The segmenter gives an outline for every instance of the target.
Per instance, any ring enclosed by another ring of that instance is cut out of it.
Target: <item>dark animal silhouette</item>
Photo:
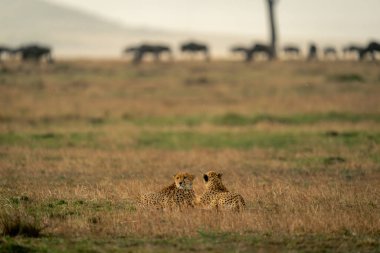
[[[367,47],[361,50],[360,49],[359,57],[360,55],[360,60],[364,60],[364,59],[368,54],[372,60],[376,60],[376,52],[380,52],[380,43],[373,41],[369,43]]]
[[[242,53],[246,54],[250,49],[245,47],[239,46],[235,46],[233,47],[229,50],[233,53]]]
[[[308,57],[306,58],[310,61],[319,59],[318,58],[318,49],[316,45],[317,44],[311,43],[309,46]]]
[[[210,60],[209,50],[207,45],[202,43],[194,42],[185,42],[187,43],[183,43],[180,48],[181,52],[186,53],[193,55],[199,52],[204,54],[205,59],[206,61]]]
[[[233,46],[235,47],[231,47],[230,50],[231,53],[236,54],[243,55],[245,58],[247,54],[250,49],[250,48],[245,47],[241,46]]]
[[[254,59],[255,55],[258,54],[262,54],[268,57],[268,59],[271,59],[272,53],[272,47],[268,45],[257,43],[252,48],[247,51],[246,57],[246,61],[248,62]]]
[[[296,46],[288,46],[290,45],[283,47],[283,50],[286,56],[294,57],[298,58],[300,56],[301,52],[300,48]]]
[[[352,45],[349,45],[343,48],[343,54],[346,58],[347,57],[351,55],[355,55],[356,57],[360,57],[360,52],[365,49],[363,47],[351,44]]]
[[[241,46],[234,46],[230,48],[230,52],[235,55],[243,56],[245,60],[247,57],[248,52],[252,49],[247,47]]]
[[[323,51],[324,55],[324,56],[327,60],[328,58],[333,59],[338,59],[338,56],[337,51],[334,47],[330,46],[329,47],[325,47]]]
[[[345,47],[344,47],[342,51],[343,51],[343,53],[359,52],[365,48],[355,45],[350,45]]]
[[[142,45],[134,47],[127,47],[124,51],[124,53],[128,54],[129,53],[133,53],[133,63],[137,64],[141,62],[143,60],[144,56],[150,54],[154,56],[154,60],[158,62],[161,58],[161,54],[166,53],[172,58],[172,54],[171,50],[168,46],[162,45],[158,45],[142,44]]]
[[[139,47],[128,47],[124,49],[123,53],[128,54],[129,53],[133,53],[139,49]]]
[[[167,53],[169,56],[171,60],[172,58],[172,53],[171,49],[167,46],[163,45],[156,45],[156,53],[159,59],[159,56],[163,53]]]
[[[21,60],[24,62],[33,62],[38,63],[42,61],[44,59],[49,63],[53,63],[53,60],[51,54],[52,49],[48,47],[35,44],[31,44],[33,45],[20,46],[22,47],[15,49],[10,52],[13,55],[21,54]]]

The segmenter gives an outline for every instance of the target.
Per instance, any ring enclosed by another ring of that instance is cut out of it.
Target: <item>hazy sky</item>
[[[266,0],[129,0],[44,0],[80,8],[87,11],[130,26],[136,26],[158,28],[167,30],[209,32],[263,36],[267,35],[267,13]],[[380,39],[380,0],[279,0],[277,8],[279,31],[282,39],[287,38],[306,38],[342,40],[348,39],[360,41],[371,39]]]

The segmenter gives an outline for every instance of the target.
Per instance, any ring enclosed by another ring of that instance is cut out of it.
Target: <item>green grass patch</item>
[[[345,83],[356,82],[365,82],[365,78],[361,75],[356,73],[347,73],[345,74],[338,74],[330,76],[329,75],[329,80]]]
[[[227,114],[217,117],[213,119],[213,123],[217,125],[236,126],[254,125],[260,122],[287,123],[285,124],[290,123],[291,119],[284,117],[270,115],[266,114],[262,114],[253,116],[245,116],[240,114],[234,113],[227,113]]]
[[[378,252],[380,248],[380,241],[378,237],[374,236],[344,234],[328,235],[321,234],[297,235],[246,234],[228,233],[208,233],[190,237],[139,238],[130,237],[96,238],[65,238],[49,237],[32,239],[26,238],[4,238],[0,239],[0,252],[15,252],[26,253],[33,252],[37,253],[42,252],[56,253],[69,252],[77,253],[90,252],[139,252],[143,253],[154,252],[256,252],[365,252]]]
[[[98,133],[90,132],[78,133],[80,132],[66,133],[56,133],[52,132],[40,133],[21,133],[10,132],[6,133],[0,133],[0,146],[18,146],[39,147],[50,148],[73,147],[96,147],[99,135]]]
[[[287,125],[300,125],[333,122],[353,123],[370,122],[380,123],[380,114],[360,114],[345,112],[332,112],[304,114],[282,115],[265,114],[246,115],[233,112],[229,112],[218,116],[197,115],[183,116],[154,116],[150,117],[133,115],[126,113],[119,118],[97,117],[81,117],[74,115],[65,115],[54,118],[52,117],[45,117],[34,119],[24,119],[16,117],[4,116],[0,116],[0,122],[7,124],[13,123],[24,124],[28,124],[32,126],[54,125],[75,124],[83,123],[84,124],[98,127],[106,125],[117,124],[124,122],[138,126],[164,127],[181,126],[195,127],[204,124],[210,124],[220,126],[249,126],[264,122]],[[35,136],[35,138],[59,138],[59,136],[50,133],[46,133],[39,136]]]
[[[336,132],[333,136],[329,133],[325,134],[330,140],[334,140],[334,139],[339,142],[346,146],[354,146],[360,144],[371,144],[369,143],[379,144],[380,142],[380,133],[378,132],[367,132],[353,131],[350,131],[346,132]]]
[[[140,126],[151,126],[158,127],[167,126],[184,125],[192,127],[193,126],[197,126],[207,121],[206,117],[200,116],[189,116],[167,117],[140,117],[132,116],[128,114],[124,114],[122,117],[124,121],[133,124]]]
[[[358,114],[334,112],[329,112],[327,113],[301,114],[290,115],[284,116],[267,114],[247,115],[236,113],[228,113],[218,116],[213,117],[199,116],[175,117],[133,117],[129,115],[124,115],[123,118],[126,121],[140,126],[144,126],[148,125],[153,126],[173,126],[177,125],[196,126],[206,123],[210,123],[214,125],[229,126],[248,126],[257,124],[263,122],[281,124],[293,125],[312,124],[326,122],[342,122],[355,123],[371,121],[380,123],[380,114]]]
[[[214,149],[222,148],[247,149],[255,147],[276,148],[283,148],[295,145],[302,139],[302,133],[300,137],[290,133],[281,134],[283,133],[270,134],[251,132],[247,132],[231,133],[227,132],[217,133],[209,133],[211,134],[186,131],[179,131],[177,132],[147,132],[140,134],[137,139],[137,147],[144,147],[158,148],[171,149],[181,149],[204,148],[216,148]]]
[[[77,133],[55,133],[51,132],[45,133],[0,133],[0,146],[21,146],[35,148],[56,148],[75,147],[97,149],[125,149],[127,146],[139,148],[175,149],[186,150],[195,148],[228,149],[249,149],[254,147],[279,149],[290,148],[298,149],[311,148],[318,146],[328,149],[344,146],[349,147],[356,147],[359,145],[380,144],[380,132],[362,132],[358,131],[342,132],[331,131],[327,132],[296,132],[292,131],[286,132],[268,132],[248,130],[243,130],[235,132],[227,131],[206,133],[200,132],[195,129],[181,131],[143,131],[135,136],[127,136],[121,139],[106,135],[106,133],[95,133],[91,132]],[[127,144],[123,143],[124,138],[128,138],[133,141]],[[62,158],[57,157],[47,158],[45,160],[59,160]]]
[[[330,113],[310,114],[306,114],[283,116],[279,116],[267,114],[262,114],[251,116],[247,116],[239,114],[233,113],[228,113],[224,115],[217,117],[213,119],[213,123],[218,125],[233,126],[240,126],[253,125],[261,122],[265,122],[283,124],[299,125],[306,124],[312,124],[326,122],[346,122],[353,123],[364,122],[369,121],[380,122],[380,114],[356,114],[348,113],[328,112]]]
[[[170,149],[182,149],[187,150],[195,148],[205,148],[220,149],[224,148],[239,149],[248,149],[256,147],[263,148],[271,148],[276,149],[291,148],[298,149],[311,148],[316,146],[329,147],[343,146],[352,147],[359,145],[366,144],[371,141],[377,144],[380,143],[380,133],[353,132],[345,133],[340,133],[336,136],[331,137],[330,135],[315,133],[305,133],[307,132],[297,133],[290,132],[284,133],[271,133],[250,131],[238,132],[234,133],[230,132],[208,133],[202,133],[194,131],[161,131],[157,132],[144,132],[139,135],[136,140],[137,147],[145,148]]]
[[[7,199],[5,201],[9,207],[13,208],[14,210],[23,209],[25,213],[36,217],[45,216],[50,219],[65,220],[71,217],[79,217],[85,214],[92,213],[94,216],[89,219],[89,222],[95,223],[101,219],[96,214],[100,213],[116,211],[131,212],[135,212],[136,208],[134,204],[129,201],[117,202],[117,203],[106,200],[86,200],[78,199],[74,200],[60,199],[50,199],[43,202],[37,202],[26,196],[15,196]],[[2,217],[0,212],[0,224],[1,226]]]

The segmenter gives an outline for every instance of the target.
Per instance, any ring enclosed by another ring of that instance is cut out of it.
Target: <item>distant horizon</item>
[[[163,4],[160,9],[154,5],[148,5],[154,0],[143,0],[139,3],[135,0],[108,0],[106,5],[103,0],[95,0],[78,2],[71,0],[3,0],[2,7],[0,11],[0,43],[8,44],[15,47],[24,44],[36,42],[49,45],[54,48],[54,54],[66,58],[111,58],[120,57],[122,49],[126,46],[134,45],[140,43],[164,43],[170,45],[177,54],[180,43],[192,39],[209,44],[213,56],[219,58],[227,58],[231,56],[229,50],[232,45],[250,46],[255,42],[269,43],[269,32],[265,0],[250,1],[246,0],[237,0],[237,4],[232,6],[230,0],[208,0],[200,13],[192,13],[194,8],[189,10],[189,14],[181,13],[186,3],[182,0],[162,0]],[[327,46],[334,46],[340,49],[350,43],[354,43],[363,46],[371,40],[380,40],[378,33],[366,36],[366,32],[359,32],[366,27],[371,30],[374,25],[380,23],[380,17],[368,13],[368,18],[355,26],[342,26],[341,32],[332,33],[333,29],[325,24],[332,19],[331,12],[325,19],[317,20],[313,17],[307,17],[308,13],[301,13],[291,19],[292,15],[292,4],[301,0],[281,0],[277,8],[279,37],[278,45],[279,49],[288,44],[295,44],[301,47],[304,52],[310,42],[314,42],[321,48]],[[140,9],[140,14],[147,17],[140,17],[145,23],[134,21],[122,20],[117,15],[125,13],[127,17],[133,8]],[[298,20],[304,20],[307,29],[297,32],[297,26]],[[329,28],[323,36],[319,35],[318,27]],[[362,29],[356,29],[365,22],[369,24]],[[342,21],[342,14],[338,14],[337,24]],[[214,5],[222,9],[218,11],[211,10]],[[158,22],[160,17],[167,18],[166,22]],[[98,9],[103,4],[106,9],[102,12]],[[222,16],[224,12],[231,13],[228,17]],[[170,20],[178,17],[178,24]],[[153,11],[158,13],[155,17],[151,17]],[[173,8],[179,8],[178,13],[174,12]],[[248,6],[249,12],[241,6]],[[151,10],[141,11],[150,6]],[[121,11],[112,13],[112,9]],[[351,17],[351,22],[358,18]],[[207,19],[211,19],[210,23],[206,23]],[[348,28],[352,33],[345,32]],[[178,1],[178,6],[173,3]]]
[[[124,26],[145,29],[159,30],[165,32],[174,32],[202,34],[206,33],[233,36],[256,37],[262,40],[268,37],[269,32],[265,0],[238,0],[233,3],[228,0],[211,0],[205,1],[193,0],[191,4],[185,0],[161,0],[159,5],[153,0],[110,0],[106,2],[102,0],[81,1],[71,0],[44,0],[44,1],[70,7],[90,13]],[[276,8],[278,31],[280,43],[288,43],[288,40],[319,41],[331,41],[339,44],[344,41],[363,42],[374,39],[380,39],[380,16],[377,12],[380,8],[380,0],[366,0],[365,4],[361,3],[356,0],[321,0],[317,3],[303,0],[280,0]]]

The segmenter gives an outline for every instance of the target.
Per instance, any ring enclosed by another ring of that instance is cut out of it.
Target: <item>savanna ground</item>
[[[11,66],[0,74],[0,225],[3,235],[0,240],[0,252],[169,252],[188,251],[221,252],[283,251],[380,252],[380,69],[378,64],[369,62],[282,62],[245,64],[236,62],[186,62],[132,66],[124,62],[100,61],[68,61],[49,66]],[[203,190],[202,173],[211,170],[222,171],[228,188],[244,195],[248,209],[241,213],[216,212],[197,209],[184,212],[169,212],[138,210],[135,204],[139,194],[159,189],[172,182],[172,175],[178,171],[189,171],[196,175],[194,188],[199,195]]]

